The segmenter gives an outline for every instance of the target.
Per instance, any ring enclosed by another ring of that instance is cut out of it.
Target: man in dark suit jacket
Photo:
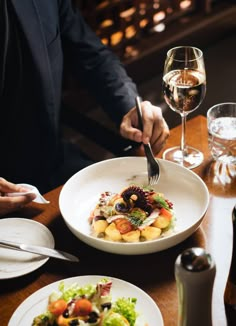
[[[0,99],[1,125],[0,130],[1,148],[0,175],[14,183],[31,183],[38,187],[41,192],[46,192],[56,185],[57,176],[65,159],[60,140],[60,114],[63,72],[64,61],[71,73],[90,91],[107,113],[120,127],[120,134],[129,139],[139,142],[151,142],[154,152],[159,151],[169,134],[168,128],[162,116],[160,108],[154,107],[148,102],[143,102],[144,133],[140,132],[137,128],[137,116],[135,110],[135,97],[138,93],[135,85],[127,75],[123,66],[116,56],[106,47],[102,43],[84,21],[80,13],[72,8],[71,0],[0,0]],[[78,164],[77,170],[88,163],[81,160]]]

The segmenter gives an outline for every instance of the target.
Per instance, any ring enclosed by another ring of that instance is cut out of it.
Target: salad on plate
[[[79,325],[84,326],[88,325],[95,326],[137,326],[136,321],[139,315],[136,309],[137,298],[127,298],[121,297],[113,301],[111,293],[112,287],[112,281],[104,278],[95,284],[89,284],[81,287],[78,283],[66,286],[63,281],[59,283],[59,290],[52,293],[49,297],[47,309],[44,313],[35,317],[32,323],[32,326],[74,326]],[[146,323],[141,326],[149,326]]]
[[[125,242],[137,242],[157,239],[166,235],[174,230],[175,220],[173,204],[169,199],[165,198],[164,194],[156,191],[149,187],[141,187],[136,185],[132,185],[127,187],[118,193],[113,193],[108,191],[101,193],[98,201],[89,218],[89,222],[91,225],[92,235],[107,240]]]

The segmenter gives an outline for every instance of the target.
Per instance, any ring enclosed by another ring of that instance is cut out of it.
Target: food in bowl
[[[139,314],[136,310],[136,305],[137,299],[129,297],[129,298],[120,297],[113,301],[111,293],[112,287],[112,281],[108,279],[102,279],[95,284],[88,284],[81,287],[77,282],[67,286],[63,281],[59,283],[59,291],[52,293],[49,297],[48,306],[46,312],[34,318],[32,326],[43,326],[56,325],[54,326],[75,325],[90,325],[97,326],[95,325],[108,326],[112,325],[127,326],[138,326],[136,320]],[[139,326],[148,326],[146,323]]]
[[[153,240],[162,237],[167,233],[169,234],[174,228],[175,220],[173,208],[173,204],[170,200],[165,198],[164,194],[156,191],[150,187],[141,187],[134,184],[123,189],[118,193],[113,193],[108,191],[101,193],[99,200],[95,207],[92,211],[89,220],[91,227],[91,233],[95,236],[109,241],[130,242],[136,242]]]
[[[62,216],[68,228],[76,237],[87,245],[103,251],[115,254],[128,255],[138,255],[154,253],[168,249],[182,242],[195,232],[200,225],[205,215],[209,202],[209,192],[205,183],[197,174],[190,170],[172,162],[160,159],[158,160],[161,167],[161,174],[157,184],[152,186],[156,192],[160,192],[173,203],[174,215],[172,227],[155,240],[129,243],[122,241],[107,241],[94,235],[92,226],[89,222],[89,217],[96,204],[101,193],[108,191],[115,193],[120,193],[124,187],[136,185],[142,188],[147,185],[148,180],[147,173],[147,162],[145,157],[122,157],[107,160],[96,163],[78,172],[68,180],[62,189],[59,199],[59,205]]]

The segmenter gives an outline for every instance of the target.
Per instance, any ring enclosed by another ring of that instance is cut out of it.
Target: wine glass
[[[181,118],[182,126],[181,145],[179,146],[167,149],[163,154],[164,159],[172,161],[190,169],[194,168],[201,164],[203,160],[203,153],[196,149],[185,144],[186,118],[189,113],[197,109],[203,100],[206,92],[206,75],[203,54],[201,50],[195,47],[189,46],[179,46],[171,49],[167,52],[167,54],[164,66],[163,81],[163,92],[165,100],[169,107],[174,111],[180,114]]]

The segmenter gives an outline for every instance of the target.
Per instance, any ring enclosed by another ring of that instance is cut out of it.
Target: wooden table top
[[[189,247],[204,247],[211,254],[215,261],[217,269],[213,292],[213,325],[226,326],[223,299],[223,294],[231,257],[232,239],[231,215],[232,209],[236,202],[236,177],[217,179],[214,174],[214,166],[208,149],[207,138],[206,117],[199,116],[187,122],[187,144],[198,148],[203,152],[205,158],[203,164],[193,170],[205,181],[210,193],[210,202],[209,207],[202,223],[195,233],[179,245],[161,252],[139,256],[123,256],[106,253],[90,247],[78,240],[67,228],[60,214],[58,203],[61,187],[49,192],[44,197],[51,201],[49,205],[31,204],[13,215],[35,220],[47,226],[55,237],[56,248],[76,254],[80,259],[80,263],[72,263],[54,259],[50,259],[41,267],[30,274],[7,280],[0,280],[0,316],[2,326],[7,325],[10,318],[17,307],[31,294],[45,286],[55,281],[74,276],[97,274],[113,276],[131,282],[145,291],[152,297],[159,307],[162,313],[165,326],[177,325],[178,304],[176,283],[174,276],[174,264],[177,256]],[[171,130],[171,134],[165,148],[180,144],[181,127],[179,126]]]

